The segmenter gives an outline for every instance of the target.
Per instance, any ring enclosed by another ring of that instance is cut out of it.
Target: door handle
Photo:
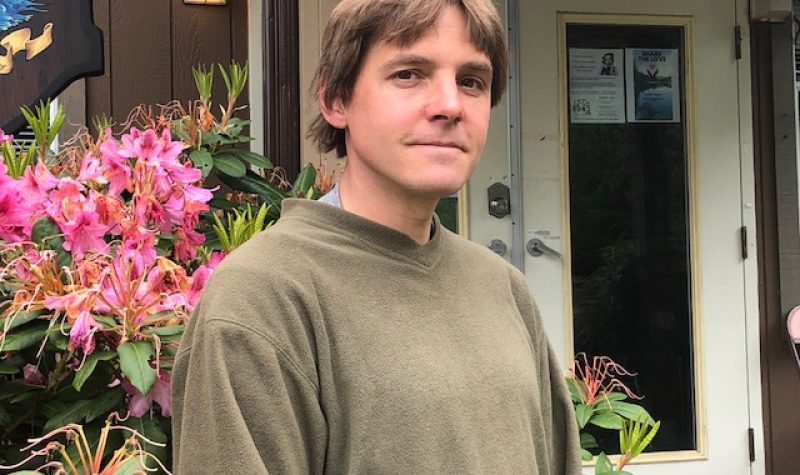
[[[556,250],[546,245],[541,239],[537,238],[531,238],[526,244],[526,249],[529,254],[535,257],[541,256],[546,253],[554,256],[560,258],[562,257],[560,253]]]

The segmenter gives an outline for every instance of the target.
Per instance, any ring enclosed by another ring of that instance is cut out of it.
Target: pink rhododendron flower
[[[104,171],[104,175],[109,185],[108,195],[112,197],[118,197],[122,191],[131,189],[129,182],[132,172],[131,168],[128,164],[126,157],[122,155],[119,146],[112,136],[110,129],[106,129],[106,139],[99,147],[101,154],[100,160]]]
[[[164,145],[153,129],[149,129],[143,132],[134,127],[131,129],[129,134],[123,135],[121,139],[123,145],[120,150],[120,154],[125,157],[132,158],[137,158],[146,162],[153,162],[157,165],[156,159],[161,153]]]
[[[174,242],[175,254],[176,259],[180,261],[188,261],[194,259],[197,253],[197,247],[201,245],[205,242],[205,236],[202,234],[194,231],[193,227],[187,227],[183,228],[179,228],[175,230],[175,238]]]
[[[10,143],[12,142],[14,137],[13,135],[9,135],[4,133],[3,129],[0,129],[0,144],[6,143]]]
[[[103,166],[100,158],[94,156],[89,153],[87,153],[81,163],[81,166],[78,178],[81,181],[95,183],[100,185],[104,185],[108,183],[108,180],[104,174]]]
[[[86,356],[94,351],[95,344],[94,337],[95,329],[102,326],[93,319],[88,311],[81,311],[70,329],[70,348],[80,348]]]
[[[207,263],[198,267],[193,274],[191,280],[191,285],[187,293],[186,303],[187,311],[193,311],[198,302],[203,291],[210,277],[213,270],[224,257],[224,253],[220,251],[214,251],[211,255]]]
[[[123,238],[123,243],[121,251],[123,259],[133,263],[134,271],[138,275],[142,275],[146,269],[154,264],[156,259],[155,238],[154,234],[137,228],[137,232],[126,232]]]
[[[103,237],[110,227],[101,223],[98,215],[95,210],[94,201],[87,200],[82,210],[78,211],[72,219],[66,221],[58,222],[59,226],[63,232],[65,239],[63,248],[71,252],[74,258],[79,261],[83,259],[84,254],[89,250],[104,252],[107,246]]]
[[[31,210],[21,195],[18,190],[18,181],[7,175],[7,169],[4,164],[0,160],[0,239],[10,242],[17,242],[25,239],[30,236],[31,227],[31,223],[28,218]]]
[[[44,304],[46,308],[53,310],[63,310],[67,317],[67,321],[72,325],[69,333],[70,337],[69,348],[81,348],[84,354],[89,354],[93,352],[95,344],[94,337],[95,329],[102,326],[92,318],[90,313],[95,299],[95,293],[84,289],[82,290],[75,290],[65,295],[47,297]]]
[[[122,380],[121,385],[124,390],[130,395],[128,406],[130,413],[133,417],[141,417],[147,413],[151,408],[153,402],[157,402],[161,409],[161,415],[167,417],[171,417],[171,379],[168,372],[161,370],[155,382],[147,395],[143,395],[127,380]]]

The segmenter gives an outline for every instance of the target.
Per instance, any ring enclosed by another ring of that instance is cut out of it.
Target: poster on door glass
[[[627,116],[628,122],[680,122],[680,74],[679,49],[648,49],[644,48],[636,49],[626,49]]]
[[[570,121],[575,124],[586,123],[598,124],[625,123],[625,99],[623,59],[624,55],[624,49],[569,48],[569,85]]]

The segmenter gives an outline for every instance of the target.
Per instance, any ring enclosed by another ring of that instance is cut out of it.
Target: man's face
[[[455,6],[444,9],[435,26],[417,41],[409,46],[401,47],[381,41],[373,46],[365,58],[349,104],[340,104],[339,123],[331,123],[338,127],[344,127],[348,154],[346,167],[354,167],[354,176],[370,188],[401,197],[427,198],[436,199],[452,194],[463,186],[477,163],[485,143],[490,113],[491,63],[486,54],[476,49],[469,36],[463,15]]]

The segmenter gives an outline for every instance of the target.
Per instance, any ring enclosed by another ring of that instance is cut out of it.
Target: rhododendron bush
[[[211,114],[210,96],[202,94],[211,72],[195,70],[201,97],[186,110],[174,103],[163,106],[157,115],[142,107],[118,136],[105,124],[94,137],[84,131],[55,154],[48,150],[53,131],[43,126],[35,144],[26,150],[13,146],[13,137],[0,131],[0,313],[0,466],[11,466],[32,454],[19,451],[31,440],[41,440],[48,434],[75,434],[79,424],[86,440],[98,437],[111,413],[127,414],[122,423],[141,436],[142,447],[169,466],[168,447],[155,444],[169,442],[170,372],[183,328],[215,266],[224,258],[234,227],[248,226],[251,235],[279,216],[281,199],[291,196],[319,196],[314,167],[306,167],[293,186],[263,172],[272,166],[264,157],[234,146],[250,139],[240,134],[246,122],[232,116],[234,103],[243,86],[242,70],[232,68],[225,75],[230,100],[220,119]],[[29,112],[32,125],[53,124],[44,107]],[[40,460],[32,460],[24,468],[42,467],[53,454],[38,453]],[[228,186],[204,187],[204,180],[213,175]],[[258,223],[240,221],[252,218],[251,204],[259,207]],[[103,439],[109,457],[117,447]]]

